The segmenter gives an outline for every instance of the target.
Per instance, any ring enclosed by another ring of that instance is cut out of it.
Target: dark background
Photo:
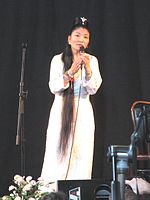
[[[150,0],[82,0],[80,1],[74,0],[2,0],[0,2],[0,113],[0,191],[1,195],[7,192],[12,179],[15,174],[20,174],[20,146],[16,146],[17,115],[18,111],[20,74],[21,70],[22,42],[27,43],[26,61],[25,70],[25,87],[28,91],[28,96],[25,102],[25,136],[26,140],[25,147],[25,175],[32,175],[36,180],[40,175],[44,153],[46,128],[50,109],[53,97],[49,91],[48,85],[49,73],[49,62],[54,54],[59,53],[63,50],[67,40],[67,35],[73,20],[75,16],[84,16],[88,18],[92,30],[91,53],[97,56],[99,60],[101,73],[103,80],[101,88],[96,95],[92,97],[92,101],[95,113],[96,129],[95,151],[93,173],[93,178],[111,179],[111,164],[107,162],[107,148],[111,145],[130,145],[130,136],[133,131],[133,127],[130,110],[132,103],[137,100],[143,100],[150,101],[150,85],[149,81],[150,77]]]

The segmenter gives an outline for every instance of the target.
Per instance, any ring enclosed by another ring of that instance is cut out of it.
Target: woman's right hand
[[[81,67],[83,61],[81,57],[80,57],[74,61],[71,66],[69,70],[69,73],[74,76],[78,71]]]

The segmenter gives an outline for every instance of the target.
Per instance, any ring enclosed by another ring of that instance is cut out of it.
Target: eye
[[[76,37],[80,37],[80,35],[79,34],[75,34]]]

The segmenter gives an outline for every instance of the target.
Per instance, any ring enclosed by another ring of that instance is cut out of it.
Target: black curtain
[[[25,162],[26,166],[25,171],[25,175],[30,175],[36,179],[40,176],[44,153],[46,131],[50,108],[53,100],[53,96],[50,92],[48,87],[49,71],[49,62],[54,54],[62,52],[66,43],[69,29],[75,16],[84,16],[88,18],[92,30],[91,53],[97,56],[99,60],[101,74],[104,82],[96,95],[92,97],[92,101],[95,113],[96,129],[95,151],[93,173],[93,178],[111,179],[111,164],[107,160],[107,150],[110,145],[130,145],[130,136],[133,132],[133,128],[130,111],[132,103],[137,100],[143,100],[150,101],[150,89],[149,85],[150,69],[150,1],[148,0],[84,0],[80,1],[70,0],[11,0],[1,0],[0,3],[0,107],[0,191],[1,195],[6,193],[14,175],[20,173],[20,166],[21,158],[20,146],[16,146],[16,138],[17,120],[19,96],[19,88],[21,69],[22,47],[22,43],[27,43],[27,47],[25,69],[25,90],[28,90],[28,94],[25,100]]]

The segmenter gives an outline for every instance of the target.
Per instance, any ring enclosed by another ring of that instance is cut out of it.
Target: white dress
[[[58,143],[60,134],[61,124],[62,96],[61,91],[67,88],[69,84],[64,89],[63,70],[63,63],[61,59],[61,54],[54,56],[51,62],[50,76],[50,80],[49,84],[51,92],[55,95],[54,101],[51,109],[48,127],[47,131],[46,146],[44,159],[42,171],[41,176],[44,180],[52,182],[54,181],[61,180],[89,179],[91,178],[93,158],[94,142],[94,133],[95,129],[94,116],[92,106],[90,101],[89,96],[95,94],[100,86],[102,81],[99,69],[98,61],[96,57],[91,55],[90,58],[90,66],[92,70],[92,78],[88,81],[85,80],[85,71],[82,67],[82,72],[80,77],[74,82],[74,95],[76,111],[78,107],[78,111],[74,139],[71,138],[69,141],[69,145],[67,151],[66,157],[60,162],[59,158],[58,147]],[[81,85],[80,99],[79,96],[79,89]]]

